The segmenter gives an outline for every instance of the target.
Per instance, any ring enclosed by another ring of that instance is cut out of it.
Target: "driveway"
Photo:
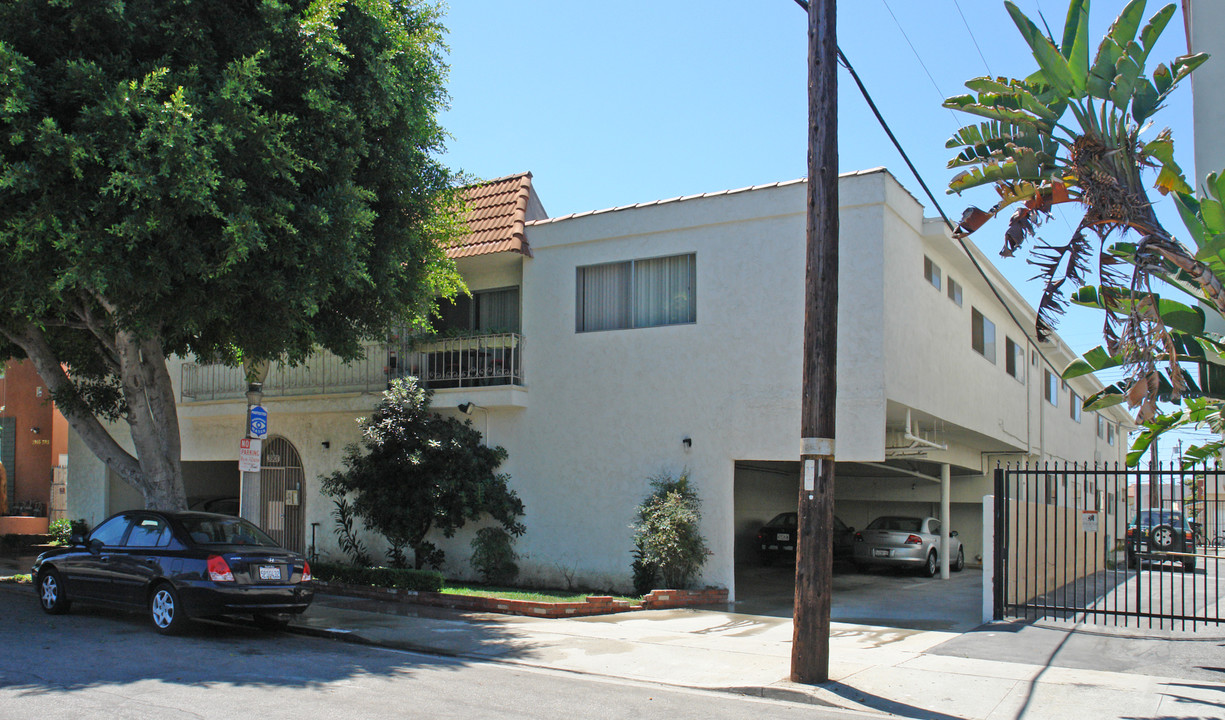
[[[835,567],[831,619],[837,622],[878,626],[954,632],[964,632],[982,625],[982,568],[970,567],[959,573],[950,573],[950,579],[928,578],[892,570],[874,570],[862,573],[840,565]],[[794,565],[765,566],[749,565],[736,568],[736,602],[731,604],[732,612],[791,618],[794,605]]]

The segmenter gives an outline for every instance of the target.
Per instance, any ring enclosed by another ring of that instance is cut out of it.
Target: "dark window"
[[[924,276],[927,281],[933,285],[936,289],[940,289],[941,285],[941,270],[929,257],[924,256]]]
[[[963,295],[962,286],[951,277],[947,277],[947,292],[948,298],[954,302],[957,306],[961,307],[963,304]]]
[[[165,522],[159,518],[149,517],[143,517],[135,520],[125,545],[129,547],[157,547],[169,544],[170,537]]]
[[[90,536],[90,541],[98,540],[105,546],[115,547],[120,545],[127,530],[130,522],[128,516],[118,516],[112,518],[101,525],[94,529]]]
[[[1023,347],[1010,338],[1006,337],[1006,356],[1005,360],[1007,373],[1019,381],[1024,383],[1024,365],[1025,355]]]
[[[992,363],[996,362],[996,353],[995,324],[979,312],[976,308],[972,308],[972,345],[973,349]]]

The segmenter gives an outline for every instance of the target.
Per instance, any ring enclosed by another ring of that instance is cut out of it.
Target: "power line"
[[[983,62],[989,76],[994,76],[984,55],[978,43],[970,25],[963,12],[957,0],[952,0],[962,20],[979,55]]]
[[[948,96],[941,89],[930,71],[922,59],[917,49],[909,37],[904,28],[892,10],[887,0],[881,0],[908,44],[917,60],[936,90],[942,103]],[[961,122],[950,108],[949,113],[957,127],[962,127]]]

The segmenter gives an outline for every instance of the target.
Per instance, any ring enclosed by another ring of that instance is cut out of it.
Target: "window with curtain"
[[[512,287],[493,290],[474,291],[471,296],[460,295],[451,300],[444,300],[439,303],[439,312],[435,327],[437,332],[455,331],[485,333],[520,332],[519,288]]]
[[[696,322],[696,267],[694,254],[681,255],[577,267],[576,290],[576,332],[583,332],[692,323]]]

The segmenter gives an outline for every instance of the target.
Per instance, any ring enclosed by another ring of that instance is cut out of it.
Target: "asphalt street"
[[[143,616],[77,606],[69,615],[53,617],[41,613],[32,593],[0,589],[0,718],[218,718],[249,717],[272,718],[334,717],[355,718],[717,718],[864,718],[863,714],[806,705],[587,676],[581,674],[367,647],[282,633],[267,633],[242,624],[200,623],[180,638],[157,636]]]

